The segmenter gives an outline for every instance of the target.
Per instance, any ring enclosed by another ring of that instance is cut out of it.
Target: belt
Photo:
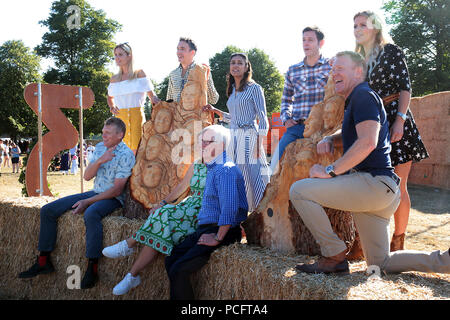
[[[301,119],[297,120],[293,120],[297,123],[298,126],[298,124],[303,125],[305,121],[305,119]]]
[[[397,185],[397,187],[400,183],[400,178],[395,174],[392,176],[391,177]]]
[[[398,99],[400,95],[400,93],[397,93],[390,95],[383,98],[382,101],[383,99],[383,104],[385,105],[389,104],[394,101]]]
[[[216,223],[212,223],[210,224],[206,224],[198,225],[199,230],[201,228],[219,227],[218,226],[218,224]],[[233,229],[238,228],[240,229],[240,225],[235,226],[233,228],[233,226],[229,229]]]
[[[213,223],[211,224],[204,224],[197,226],[200,228],[206,228],[213,227],[217,227],[218,225],[217,223]]]

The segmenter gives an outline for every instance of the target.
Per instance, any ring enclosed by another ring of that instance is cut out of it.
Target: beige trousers
[[[390,235],[389,226],[390,218],[396,210],[400,201],[400,191],[393,179],[387,176],[379,176],[373,177],[370,173],[356,172],[327,179],[305,179],[295,182],[290,188],[290,199],[305,224],[321,247],[322,256],[328,257],[336,255],[347,249],[346,245],[334,232],[323,207],[351,212],[360,236],[361,244],[368,266],[376,265],[386,272],[416,271],[450,273],[450,257],[448,251],[444,252],[436,251],[431,253],[408,250],[398,251],[390,254]]]

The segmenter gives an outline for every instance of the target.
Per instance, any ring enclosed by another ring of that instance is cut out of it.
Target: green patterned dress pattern
[[[173,247],[178,244],[188,235],[194,232],[197,226],[198,216],[201,206],[203,194],[206,182],[207,169],[205,165],[195,163],[194,170],[190,183],[191,195],[176,205],[168,204],[158,209],[148,217],[146,221],[141,227],[133,236],[136,241],[152,248],[164,254],[170,255]]]

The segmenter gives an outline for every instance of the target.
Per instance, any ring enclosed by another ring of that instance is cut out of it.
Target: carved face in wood
[[[330,129],[337,125],[338,119],[338,115],[340,104],[339,104],[337,99],[333,99],[328,100],[324,107],[323,118],[324,129]]]
[[[147,162],[142,164],[142,174],[141,176],[142,182],[146,187],[150,188],[154,188],[160,185],[164,172],[164,168],[159,164],[155,162]]]
[[[156,159],[160,155],[164,145],[164,142],[162,138],[158,136],[153,136],[149,138],[145,151],[146,159],[150,161]]]
[[[161,108],[158,112],[155,117],[154,123],[155,129],[156,132],[161,133],[166,133],[170,130],[173,118],[173,116],[170,110],[165,108]]]
[[[182,108],[185,110],[190,111],[194,110],[196,106],[197,106],[200,99],[200,95],[199,93],[200,89],[200,85],[196,83],[192,83],[191,85],[187,86],[183,89],[182,98]]]
[[[315,105],[311,110],[310,114],[306,120],[305,121],[304,137],[309,137],[316,132],[317,132],[322,129],[323,121],[322,116],[323,106],[321,105]]]

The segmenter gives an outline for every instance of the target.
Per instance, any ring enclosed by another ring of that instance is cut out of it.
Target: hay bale
[[[365,273],[366,265],[364,261],[350,264],[351,274],[346,276],[326,275],[297,274],[294,267],[298,262],[309,262],[311,257],[304,255],[286,254],[266,248],[248,245],[244,242],[216,250],[212,255],[209,263],[191,278],[198,299],[254,300],[265,299],[284,299],[288,300],[309,299],[330,299],[334,300],[357,299],[450,299],[450,275],[436,274],[426,274],[413,272],[396,275],[383,276],[381,280],[370,280]],[[33,263],[37,253],[37,242],[39,231],[39,210],[42,205],[54,200],[54,198],[16,198],[0,200],[0,253],[2,257],[0,261],[0,295],[1,299],[68,300],[110,300],[114,299],[147,300],[169,299],[169,284],[162,255],[142,273],[142,284],[125,296],[117,297],[112,294],[112,289],[130,269],[138,253],[126,258],[114,260],[105,258],[100,260],[99,269],[100,280],[95,288],[88,290],[68,290],[67,280],[71,275],[66,273],[67,266],[78,265],[81,269],[81,277],[84,273],[86,265],[85,253],[84,222],[82,217],[67,213],[59,219],[57,245],[52,257],[56,272],[49,275],[41,275],[33,279],[18,279],[17,274],[27,268]],[[144,220],[130,219],[121,216],[120,210],[103,220],[104,230],[104,245],[108,246],[126,238],[139,228]]]
[[[87,263],[85,256],[85,229],[83,217],[79,215],[76,216],[68,212],[61,217],[58,222],[58,231],[56,248],[51,258],[57,272],[47,275],[41,275],[32,279],[18,279],[17,275],[28,268],[35,262],[40,223],[39,211],[42,206],[55,199],[49,198],[21,198],[19,199],[6,199],[0,202],[0,224],[1,228],[0,239],[1,246],[0,253],[3,258],[0,264],[0,290],[5,294],[21,299],[122,299],[168,299],[168,281],[165,270],[162,256],[157,259],[153,266],[143,273],[143,284],[138,288],[125,297],[116,297],[112,295],[112,289],[123,277],[131,267],[133,262],[137,258],[137,253],[126,258],[116,260],[104,258],[100,260],[99,269],[100,281],[95,288],[88,290],[68,290],[67,281],[71,274],[66,273],[68,267],[74,265],[80,267],[81,278],[85,271]],[[119,210],[103,220],[104,232],[104,245],[108,246],[128,237],[141,226],[144,220],[133,220],[118,216],[122,213]]]

